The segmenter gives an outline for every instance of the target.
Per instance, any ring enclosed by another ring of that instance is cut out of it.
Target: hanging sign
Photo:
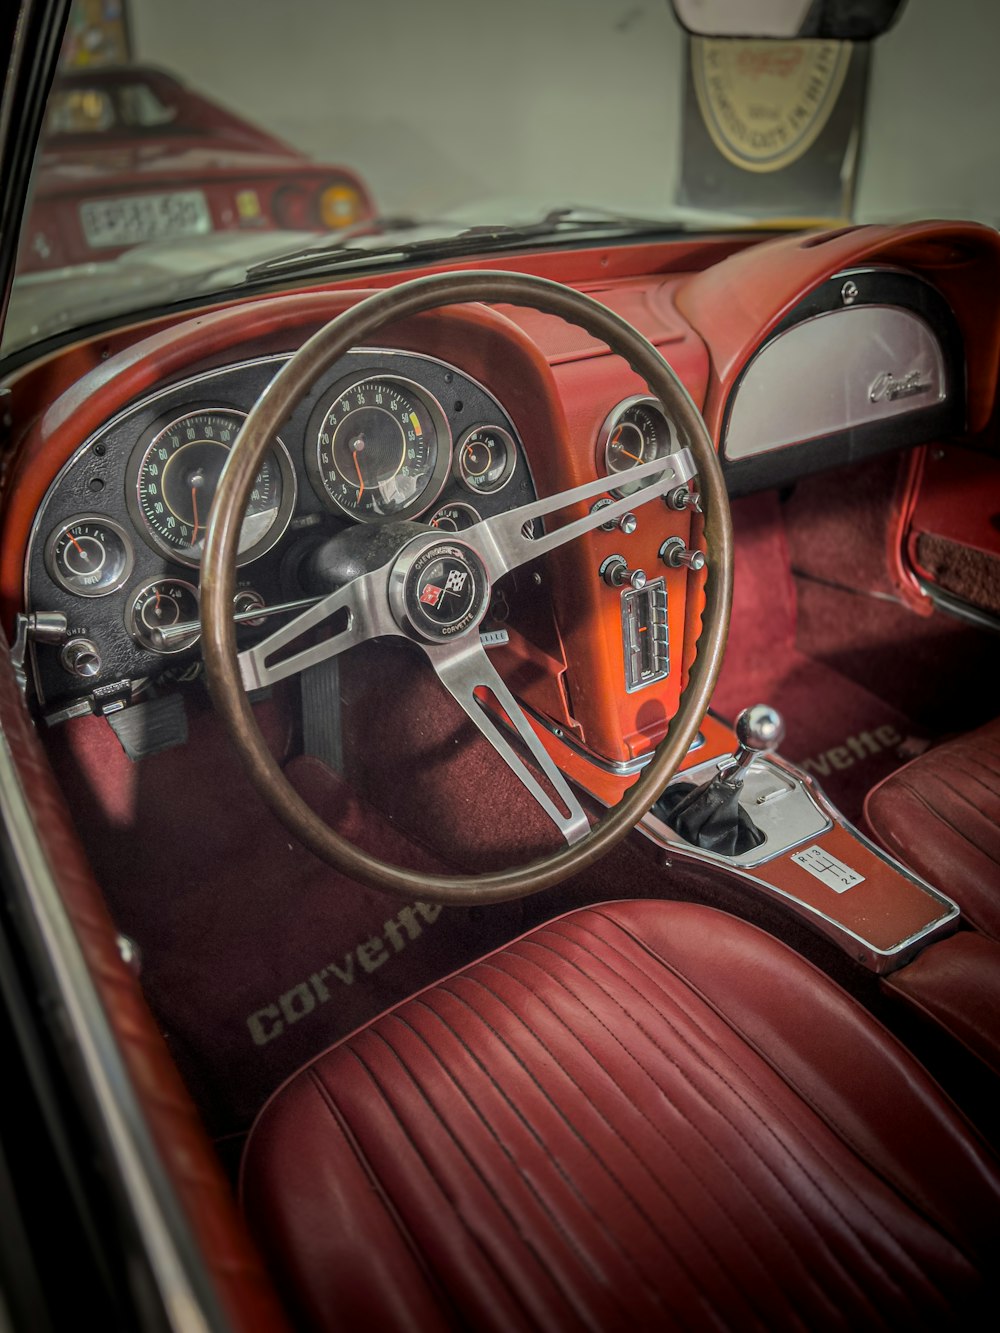
[[[762,217],[844,217],[850,213],[867,77],[867,47],[834,41],[750,41],[691,37],[688,46],[680,202],[690,206],[736,211]]]

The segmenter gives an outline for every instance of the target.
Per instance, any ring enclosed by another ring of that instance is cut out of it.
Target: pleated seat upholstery
[[[277,1271],[289,1304],[306,1327],[425,1330],[942,1327],[989,1302],[1000,1215],[1000,1182],[995,1164],[922,1069],[869,1015],[813,967],[762,931],[711,909],[679,903],[630,902],[585,909],[558,919],[398,1006],[312,1062],[275,1094],[252,1130],[243,1165],[242,1196],[249,1222]]]
[[[966,920],[982,932],[1000,941],[1000,719],[971,732],[935,747],[892,774],[869,793],[864,813],[871,832],[890,852],[957,902]]]

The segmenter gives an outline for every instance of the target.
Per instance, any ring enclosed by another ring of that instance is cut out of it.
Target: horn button
[[[390,599],[394,616],[402,628],[428,642],[437,643],[449,642],[474,630],[481,622],[489,605],[491,589],[489,577],[482,561],[475,551],[463,542],[434,540],[431,544],[414,543],[401,552],[390,573]]]

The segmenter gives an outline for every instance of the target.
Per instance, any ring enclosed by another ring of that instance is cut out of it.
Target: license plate
[[[130,196],[114,199],[89,201],[80,205],[80,214],[85,240],[93,248],[127,246],[160,239],[200,235],[212,231],[211,217],[203,192],[199,190]]]

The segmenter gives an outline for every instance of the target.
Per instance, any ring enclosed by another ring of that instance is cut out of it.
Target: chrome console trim
[[[890,973],[905,965],[932,940],[953,932],[959,921],[960,909],[956,903],[883,850],[841,815],[814,778],[778,756],[770,755],[766,762],[796,781],[805,796],[823,817],[828,829],[837,822],[860,844],[896,873],[941,906],[941,915],[922,929],[889,949],[882,949],[827,914],[768,881],[748,873],[751,864],[705,851],[685,843],[650,812],[637,826],[638,831],[666,853],[667,861],[708,864],[723,868],[755,891],[784,902],[836,943],[856,961],[878,975]],[[769,855],[752,864],[761,865],[775,858]],[[790,851],[795,844],[790,844],[775,855]],[[810,833],[803,842],[817,835]]]

